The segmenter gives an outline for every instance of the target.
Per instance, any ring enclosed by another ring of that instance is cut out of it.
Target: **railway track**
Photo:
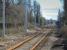
[[[29,41],[35,37],[41,35],[38,33],[36,34],[31,37],[29,37],[23,41],[7,49],[8,50],[13,50],[17,48],[25,43]]]
[[[45,40],[45,42],[48,38],[48,32],[47,34],[43,33],[44,34],[38,34],[32,37],[25,40],[14,46],[6,50],[35,50],[42,41]]]
[[[48,35],[47,37],[48,34],[47,34],[41,38],[30,50],[36,50],[36,49],[39,45],[39,43],[40,45],[43,40],[44,40],[45,44],[48,39]]]

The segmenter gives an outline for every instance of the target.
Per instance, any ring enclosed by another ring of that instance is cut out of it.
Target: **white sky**
[[[62,6],[60,2],[60,0],[37,0],[38,3],[39,1],[41,8],[42,16],[46,18],[47,19],[52,19],[57,20],[57,17],[59,8],[63,7]]]

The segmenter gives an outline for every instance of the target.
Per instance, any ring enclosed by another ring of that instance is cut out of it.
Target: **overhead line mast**
[[[5,29],[5,0],[2,0],[3,4],[3,16],[2,20],[3,24],[3,30],[2,35],[5,36],[5,32],[6,34]]]

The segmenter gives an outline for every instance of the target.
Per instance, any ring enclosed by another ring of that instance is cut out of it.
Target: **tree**
[[[10,24],[11,26],[14,26],[16,31],[17,30],[19,25],[21,25],[22,24],[23,25],[24,24],[23,18],[24,19],[24,7],[22,3],[23,0],[16,0],[17,2],[16,4],[14,0],[9,0],[9,1],[6,0],[6,24],[8,25],[6,27],[8,27],[9,26],[10,27]],[[21,2],[20,1],[21,1]],[[20,3],[19,2],[20,2]],[[19,4],[18,4],[19,3]]]
[[[62,18],[62,22],[67,25],[67,0],[64,0],[64,16]]]
[[[44,17],[40,17],[40,27],[44,27],[46,22]]]
[[[2,0],[0,0],[0,20],[2,17],[3,5]]]

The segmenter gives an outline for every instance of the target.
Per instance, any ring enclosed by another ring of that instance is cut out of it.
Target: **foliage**
[[[45,25],[45,21],[46,22],[44,17],[40,16],[40,25],[41,27]]]

